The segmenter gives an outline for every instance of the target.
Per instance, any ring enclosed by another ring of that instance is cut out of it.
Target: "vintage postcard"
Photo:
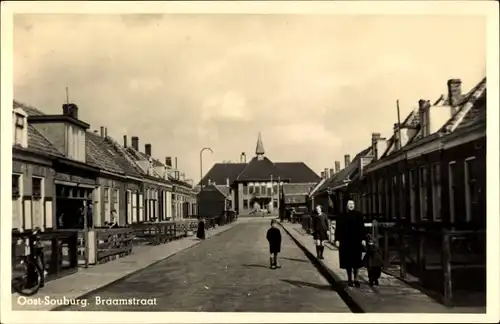
[[[494,2],[484,1],[315,1],[29,2],[2,2],[2,184],[1,323],[252,323],[413,322],[498,322],[499,267],[498,12]]]

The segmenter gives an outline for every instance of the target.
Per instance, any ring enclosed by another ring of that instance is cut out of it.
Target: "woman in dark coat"
[[[274,218],[271,222],[271,226],[267,232],[266,237],[268,241],[269,245],[270,259],[270,269],[274,269],[282,267],[278,264],[277,257],[281,250],[281,244],[282,238],[280,230],[277,227],[277,222]]]
[[[313,215],[312,222],[313,236],[316,243],[316,250],[318,259],[323,259],[324,245],[324,241],[328,241],[328,233],[327,235],[328,227],[328,219],[325,213],[322,212],[322,208],[318,205],[316,209],[317,214]]]
[[[198,239],[205,239],[205,223],[203,218],[200,218],[198,225],[197,231],[197,235],[196,235]]]
[[[359,212],[354,210],[354,201],[349,200],[347,204],[347,212],[339,217],[336,223],[335,237],[335,241],[339,243],[339,258],[340,268],[347,270],[348,282],[349,286],[361,287],[358,279],[358,269],[362,267],[363,263],[362,260],[363,246],[362,242],[366,240],[366,233],[364,225],[363,216]],[[354,281],[353,283],[352,276],[354,272]]]

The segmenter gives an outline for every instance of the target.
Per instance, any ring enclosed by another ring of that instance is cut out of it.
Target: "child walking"
[[[270,269],[282,268],[278,263],[277,258],[279,252],[280,254],[281,246],[281,241],[282,239],[280,230],[277,227],[277,222],[274,218],[271,222],[271,226],[267,232],[266,237],[269,243],[270,259]]]
[[[366,267],[368,271],[369,282],[370,286],[379,285],[379,279],[381,275],[383,265],[383,261],[382,256],[380,249],[376,246],[370,236],[368,236],[368,243],[366,249],[366,253],[364,258],[364,262]]]

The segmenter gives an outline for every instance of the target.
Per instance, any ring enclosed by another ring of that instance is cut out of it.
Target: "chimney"
[[[175,157],[175,169],[177,170],[178,165],[177,164],[177,157]]]
[[[211,183],[211,179],[208,179],[208,184],[210,187]]]
[[[246,163],[246,153],[244,152],[242,152],[240,156],[240,162],[242,163]]]
[[[336,173],[340,172],[341,168],[341,166],[340,161],[335,161],[335,173]]]
[[[381,134],[379,133],[372,133],[372,153],[374,157],[374,158],[376,161],[379,157],[381,153],[382,152],[378,152],[378,142],[381,137]]]
[[[102,125],[100,128],[100,136],[103,137],[104,137],[104,128]]]
[[[104,130],[104,137],[107,138],[107,127],[105,127]]]
[[[229,178],[226,178],[226,187],[230,187],[230,182]]]
[[[323,171],[321,171],[321,178],[324,179],[325,179],[325,172]]]
[[[75,104],[72,103],[62,104],[63,114],[64,116],[68,116],[73,118],[78,119],[78,106]]]
[[[347,154],[344,156],[345,164],[345,168],[347,168],[347,167],[350,163],[350,156],[351,155]]]
[[[165,163],[167,166],[168,167],[172,168],[172,158],[168,156],[168,157],[165,158]]]
[[[429,108],[430,106],[430,102],[426,100],[422,99],[421,98],[418,102],[419,111],[420,125],[421,129],[422,127],[422,136],[424,137],[429,135],[430,131],[430,127],[429,122],[430,124],[430,118],[429,114],[430,114]]]
[[[451,79],[447,81],[448,91],[448,97],[449,105],[453,107],[455,107],[458,103],[461,98],[462,94],[461,87],[461,80],[459,79]]]
[[[330,175],[329,174],[329,169],[327,168],[324,169],[325,177],[326,178],[328,179]]]
[[[131,140],[132,142],[132,148],[137,151],[139,150],[139,138],[137,136],[133,136]]]
[[[145,144],[145,153],[147,156],[151,156],[151,144]]]
[[[124,135],[123,138],[123,145],[126,149],[127,145],[127,135]]]
[[[330,177],[334,175],[335,173],[334,174],[334,170],[335,169],[331,168],[330,167],[329,172]]]

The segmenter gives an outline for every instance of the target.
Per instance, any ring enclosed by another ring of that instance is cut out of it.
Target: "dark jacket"
[[[365,266],[369,269],[374,268],[381,268],[383,265],[383,259],[382,254],[380,249],[373,244],[368,244],[366,250],[367,250],[364,259]]]
[[[282,238],[281,233],[279,229],[275,227],[271,227],[267,232],[266,237],[269,243],[270,253],[279,253],[281,249],[281,244]]]
[[[363,250],[362,241],[366,239],[366,232],[362,215],[357,211],[349,211],[338,218],[336,222],[335,237],[335,241],[340,241],[339,252],[339,258],[340,268],[345,269],[352,268],[356,269],[362,267],[362,254]]]
[[[197,234],[197,238],[201,239],[205,239],[205,222],[202,220],[200,220],[199,224],[198,222]]]

